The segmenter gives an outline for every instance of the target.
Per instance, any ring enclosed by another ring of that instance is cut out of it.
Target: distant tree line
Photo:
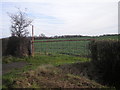
[[[44,34],[42,34],[38,36],[34,36],[35,40],[47,39],[51,39],[64,38],[73,38],[77,37],[75,38],[80,37],[91,37],[95,38],[96,37],[109,36],[116,36],[116,35],[120,36],[120,34],[109,34],[97,36],[89,36],[77,35],[68,35],[56,36],[48,37]],[[33,37],[28,37],[31,38]]]
[[[69,38],[80,37],[84,37],[81,35],[64,35],[60,36],[54,36],[50,37],[44,36],[45,37],[41,36],[34,36],[34,37],[36,40],[41,39],[51,39],[64,38]]]

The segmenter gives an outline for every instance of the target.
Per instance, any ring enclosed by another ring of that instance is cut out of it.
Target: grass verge
[[[83,57],[78,57],[66,55],[60,55],[62,54],[57,55],[53,54],[55,55],[40,55],[36,54],[34,57],[30,57],[18,58],[10,56],[11,57],[4,57],[3,59],[3,63],[11,63],[12,65],[12,62],[24,61],[28,63],[28,65],[26,65],[26,66],[19,69],[14,69],[10,72],[3,75],[2,80],[3,78],[3,88],[8,88],[12,87],[15,80],[15,79],[19,78],[21,78],[19,77],[24,78],[22,77],[21,76],[21,74],[31,70],[35,70],[38,66],[49,64],[55,66],[56,66],[64,64],[69,64],[79,62],[84,62],[90,60],[90,59]],[[35,84],[32,86],[36,86]]]

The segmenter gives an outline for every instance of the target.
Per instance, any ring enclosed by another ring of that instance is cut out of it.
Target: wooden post
[[[32,56],[34,56],[34,26],[32,24]]]

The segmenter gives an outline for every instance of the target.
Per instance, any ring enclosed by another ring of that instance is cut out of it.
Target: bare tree
[[[22,37],[26,37],[29,33],[27,29],[27,28],[32,22],[32,20],[28,18],[26,12],[22,12],[18,7],[18,12],[14,13],[15,14],[11,13],[13,14],[9,13],[8,12],[9,18],[10,16],[11,22],[12,24],[10,28],[11,28],[11,32],[12,36]]]

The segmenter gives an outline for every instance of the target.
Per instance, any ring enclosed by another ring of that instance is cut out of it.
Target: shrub
[[[30,55],[30,43],[29,39],[28,39],[24,37],[17,37],[13,36],[9,38],[6,51],[7,53],[7,55],[18,56],[19,57],[26,56]]]
[[[113,86],[117,87],[115,88],[120,88],[119,85],[120,87],[120,77],[119,79],[120,73],[120,41],[93,41],[90,43],[90,47],[92,62],[94,66],[94,68],[97,74],[96,74],[98,78],[100,81],[101,82],[108,85]]]
[[[2,41],[2,56],[5,56],[6,55],[6,51],[9,38],[3,38]]]

